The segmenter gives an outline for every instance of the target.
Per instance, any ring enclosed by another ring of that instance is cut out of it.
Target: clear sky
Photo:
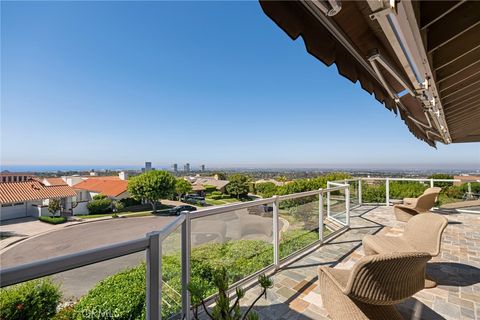
[[[338,75],[335,66],[328,68],[307,53],[302,40],[293,41],[263,13],[258,2],[141,2],[1,2],[1,165],[140,165],[147,160],[158,166],[189,162],[193,165],[204,163],[208,166],[311,166],[389,167],[393,166],[479,168],[480,144],[439,145],[437,150],[413,137],[402,121],[357,85]]]

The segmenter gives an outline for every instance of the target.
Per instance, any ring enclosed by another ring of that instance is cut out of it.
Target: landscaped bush
[[[257,194],[261,195],[263,198],[267,198],[271,197],[276,194],[277,194],[277,186],[272,182],[266,182],[264,183],[259,183],[255,185],[255,189]]]
[[[453,179],[455,178],[451,175],[442,173],[436,173],[438,174],[433,174],[428,177],[428,178],[433,179]],[[448,187],[453,185],[453,182],[434,182],[434,186],[443,188]]]
[[[403,181],[391,181],[390,184],[390,198],[393,199],[414,198],[418,197],[430,186],[421,182]]]
[[[210,194],[212,195],[208,195],[207,198],[214,200],[218,200],[222,198],[222,195]]]
[[[65,223],[67,220],[67,218],[62,216],[60,217],[41,216],[40,216],[39,219],[40,221],[45,222],[51,224],[55,224],[53,225]]]
[[[213,195],[217,195],[221,196],[222,194],[222,192],[218,191],[214,191],[210,194]]]
[[[103,194],[98,194],[93,196],[93,200],[98,200],[107,199],[107,196]]]
[[[134,206],[141,205],[141,201],[137,200],[134,199],[134,198],[128,197],[130,198],[125,198],[120,200],[120,201],[125,207],[129,207]]]
[[[60,292],[58,286],[54,285],[50,279],[46,279],[30,281],[0,290],[0,319],[17,320],[31,319],[40,320],[49,320],[55,315],[57,306],[60,299]]]
[[[146,286],[146,278],[145,265],[142,264],[134,268],[123,271],[107,278],[100,282],[83,297],[80,300],[75,307],[75,313],[81,319],[101,320],[104,319],[126,319],[139,320],[145,318],[145,310],[146,298],[145,294]]]
[[[112,200],[108,198],[106,198],[96,199],[95,198],[95,197],[100,196],[100,195],[94,196],[95,200],[90,201],[87,205],[87,208],[89,212],[89,214],[103,214],[108,213],[112,211]]]
[[[319,240],[319,236],[318,229],[310,231],[301,229],[296,229],[298,230],[293,230],[283,233],[280,243],[280,257],[283,258],[313,243],[318,240]]]
[[[216,186],[210,185],[203,185],[203,186],[205,190],[203,191],[207,194],[210,194],[216,191],[217,191],[217,190]]]

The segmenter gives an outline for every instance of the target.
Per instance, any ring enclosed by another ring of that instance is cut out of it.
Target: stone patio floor
[[[395,221],[392,207],[384,207],[362,206],[351,211],[351,229],[326,243],[318,249],[299,260],[283,268],[273,276],[274,286],[268,293],[266,300],[262,297],[254,307],[263,319],[329,319],[327,311],[323,307],[318,288],[317,268],[321,265],[328,265],[336,268],[350,269],[355,262],[364,255],[361,240],[365,234],[381,233],[393,236],[397,236],[403,232],[404,223]],[[438,287],[430,289],[425,289],[406,301],[396,306],[406,319],[480,319],[480,215],[455,213],[446,215],[450,222],[443,235],[441,254],[429,263],[428,271],[437,281]],[[258,296],[260,287],[249,289],[241,306],[248,306],[250,302]]]

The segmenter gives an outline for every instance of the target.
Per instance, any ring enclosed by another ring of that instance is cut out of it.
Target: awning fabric
[[[267,16],[271,19],[294,40],[302,37],[308,52],[328,66],[335,64],[340,74],[353,82],[359,81],[362,88],[371,94],[388,109],[400,115],[414,136],[434,147],[436,137],[427,135],[424,128],[417,123],[428,124],[421,102],[409,94],[401,96],[401,101],[406,110],[399,108],[376,76],[372,75],[346,48],[301,1],[280,1],[260,0],[261,7]],[[371,11],[366,1],[343,1],[341,11],[333,17],[329,17],[334,25],[346,35],[350,43],[368,65],[368,58],[372,49],[376,49],[381,55],[394,65],[398,66],[397,71],[405,72],[377,23],[369,18]],[[397,95],[404,89],[395,79],[386,72],[382,74],[388,84]],[[480,125],[471,123],[468,128],[471,134],[480,134]],[[453,126],[452,138],[453,142],[459,142],[467,140],[454,141],[458,136],[456,123],[462,123],[459,119]],[[446,108],[447,121],[451,113],[451,109]],[[479,142],[480,136],[472,138]],[[472,109],[471,104],[467,104],[468,110]],[[417,119],[416,123],[409,118]],[[473,117],[478,120],[478,115]]]

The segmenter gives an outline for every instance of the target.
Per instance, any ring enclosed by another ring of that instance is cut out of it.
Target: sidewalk
[[[0,226],[0,235],[5,239],[0,240],[0,251],[7,247],[17,242],[37,235],[56,230],[69,226],[77,224],[82,223],[82,221],[68,221],[62,224],[54,225],[42,222],[37,219],[33,218],[22,218],[3,222]]]

